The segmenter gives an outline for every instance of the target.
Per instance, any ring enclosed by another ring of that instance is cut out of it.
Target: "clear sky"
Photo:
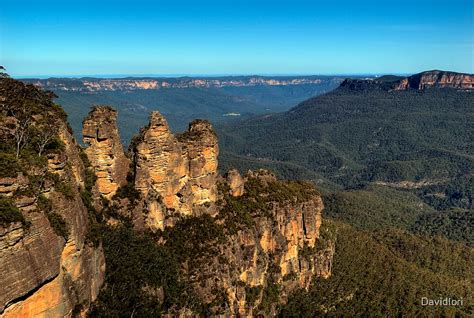
[[[165,1],[99,1],[77,1],[73,0],[47,1],[0,0],[0,62],[12,76],[51,75],[176,74],[352,74],[413,73],[430,69],[440,69],[473,73],[474,15],[473,1],[442,0],[338,1],[261,0],[247,1],[189,1],[185,0]]]

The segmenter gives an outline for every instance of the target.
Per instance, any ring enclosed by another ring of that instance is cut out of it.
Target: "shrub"
[[[64,195],[65,198],[69,200],[73,200],[74,198],[74,193],[70,185],[69,185],[64,182],[61,182],[61,181],[55,184],[55,190],[59,192]]]
[[[48,214],[47,212],[47,217],[52,228],[57,235],[62,237],[67,241],[69,234],[69,230],[66,222],[62,216],[55,212],[49,212]]]
[[[46,213],[50,213],[52,210],[52,204],[51,200],[50,200],[43,195],[40,195],[37,200],[37,205],[40,210]]]
[[[140,191],[136,190],[133,184],[129,182],[125,185],[120,187],[117,191],[113,198],[113,199],[128,198],[132,204],[133,204],[140,199]]]
[[[17,158],[13,154],[1,153],[0,154],[0,177],[16,177],[18,172],[22,171],[21,166]]]
[[[2,197],[0,197],[0,224],[4,225],[5,226],[11,223],[16,222],[22,222],[23,225],[27,224],[27,223],[24,217],[19,209],[14,205],[12,201],[6,198]]]
[[[247,303],[253,305],[258,299],[261,293],[262,289],[262,287],[261,286],[257,286],[251,287],[246,286],[245,289],[245,294]]]

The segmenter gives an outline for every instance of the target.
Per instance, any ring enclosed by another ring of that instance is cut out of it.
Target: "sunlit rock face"
[[[216,184],[218,147],[217,138],[211,126],[207,121],[200,120],[192,121],[187,132],[176,136],[172,134],[166,120],[160,113],[155,111],[151,113],[149,125],[141,130],[139,136],[134,139],[130,147],[131,156],[133,160],[135,188],[141,192],[142,196],[146,201],[148,212],[146,223],[152,229],[161,228],[172,223],[172,218],[165,222],[165,218],[174,214],[185,215],[192,215],[211,208],[217,197],[217,189]]]
[[[96,176],[95,192],[110,199],[116,192],[118,188],[126,183],[126,179],[129,167],[129,161],[126,157],[120,139],[117,127],[117,112],[110,107],[106,106],[98,106],[93,108],[87,117],[83,120],[83,140],[87,147],[85,151],[90,161]]]
[[[333,242],[320,242],[321,215],[324,206],[320,195],[309,185],[280,181],[271,172],[264,170],[250,171],[243,177],[235,170],[227,173],[221,181],[225,186],[220,185],[221,208],[216,217],[228,231],[226,242],[218,246],[219,254],[210,258],[200,266],[194,287],[199,296],[207,303],[211,303],[215,296],[214,290],[225,291],[228,305],[224,315],[240,316],[276,315],[276,305],[286,302],[286,297],[298,288],[308,288],[313,280],[317,277],[327,278],[331,275],[332,261],[335,250]],[[226,206],[240,207],[248,212],[249,219],[245,222],[242,215],[232,222],[226,214],[235,212],[226,210]],[[268,288],[278,288],[279,294],[270,307],[262,310]],[[243,225],[232,232],[234,221]],[[292,195],[300,190],[305,191],[305,195]],[[263,204],[267,207],[264,211],[260,210]]]
[[[443,88],[447,87],[459,89],[474,89],[474,75],[434,70],[420,73],[411,76],[400,80],[394,85],[394,89],[397,90],[416,89],[420,90],[432,87],[438,87]]]
[[[86,243],[86,236],[90,226],[89,216],[81,198],[80,191],[84,184],[85,169],[79,154],[79,148],[64,121],[60,126],[58,137],[64,147],[57,151],[46,156],[45,165],[41,168],[24,166],[24,173],[18,173],[17,177],[0,178],[0,193],[11,199],[28,222],[28,226],[19,222],[0,224],[0,297],[0,317],[63,317],[84,316],[90,305],[97,297],[104,280],[105,268],[105,258],[101,247],[96,247]],[[64,221],[68,230],[68,237],[59,236],[46,215],[52,212],[60,216]],[[50,212],[44,210],[40,203],[40,196],[46,198],[51,205]],[[43,180],[38,192],[33,188],[32,180]],[[62,185],[62,190],[50,182],[51,178],[57,178]],[[69,190],[66,196],[64,191],[66,186]]]
[[[227,172],[225,177],[230,189],[230,194],[235,197],[241,196],[244,192],[244,180],[240,174],[236,169],[232,169]]]
[[[207,203],[215,202],[217,198],[217,189],[216,182],[218,162],[217,160],[218,154],[218,141],[215,133],[210,123],[204,120],[195,120],[189,124],[188,132],[180,136],[180,140],[184,145],[185,152],[189,163],[189,184],[191,188],[192,196],[191,200],[193,205],[201,205]]]

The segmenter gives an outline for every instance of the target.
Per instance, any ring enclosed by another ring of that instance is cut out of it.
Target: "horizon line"
[[[107,79],[130,78],[169,78],[202,77],[206,78],[227,77],[250,77],[254,76],[259,77],[297,77],[322,76],[326,77],[333,76],[341,77],[354,76],[365,76],[376,77],[386,75],[408,76],[415,73],[398,72],[396,73],[323,73],[319,74],[315,73],[248,73],[241,74],[237,73],[209,74],[204,73],[162,74],[105,74],[76,74],[68,75],[62,74],[40,75],[11,75],[9,76],[15,79],[47,79],[51,78],[60,79],[71,79],[90,78]]]

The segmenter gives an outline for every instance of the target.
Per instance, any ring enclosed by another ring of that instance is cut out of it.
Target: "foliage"
[[[434,210],[420,201],[414,194],[403,192],[380,186],[371,186],[371,187],[359,190],[341,191],[325,195],[323,199],[325,206],[324,212],[326,216],[347,222],[362,229],[374,229],[387,226],[403,228],[407,228],[416,222],[417,217],[425,213],[430,213]]]
[[[86,234],[86,242],[90,243],[96,247],[100,246],[101,242],[102,234],[101,232],[103,228],[101,221],[103,221],[103,214],[94,207],[93,202],[92,189],[96,182],[97,178],[92,168],[89,160],[86,154],[81,147],[79,153],[82,162],[85,168],[85,174],[84,187],[80,193],[81,199],[88,212],[89,221],[90,223],[88,232]]]
[[[118,188],[115,195],[113,199],[115,199],[128,198],[131,203],[132,204],[133,204],[140,199],[140,193],[137,189],[136,191],[134,184],[131,182],[126,182],[128,183]]]
[[[0,196],[0,224],[4,226],[8,226],[10,222],[11,223],[16,222],[20,222],[26,226],[27,222],[21,212],[14,204],[11,200],[2,196]]]
[[[69,200],[73,200],[74,198],[74,194],[73,190],[71,186],[65,182],[61,181],[55,183],[55,190],[59,192],[64,195],[65,198]]]
[[[262,291],[262,286],[255,286],[251,287],[247,286],[245,288],[245,295],[246,299],[245,299],[247,304],[252,305],[258,300]]]
[[[17,173],[22,171],[22,169],[18,159],[12,154],[5,153],[1,152],[3,153],[0,153],[0,177],[17,177]]]
[[[50,213],[52,210],[52,204],[51,200],[50,200],[43,195],[40,195],[37,200],[37,205],[40,210],[46,213]]]
[[[273,309],[276,308],[279,302],[279,298],[280,294],[281,286],[270,279],[267,283],[267,285],[263,290],[262,296],[262,300],[258,307],[258,311],[262,311],[268,316],[271,312],[272,314]]]
[[[200,217],[184,218],[172,228],[167,228],[163,233],[158,233],[155,238],[151,233],[136,233],[129,224],[113,228],[108,226],[100,225],[94,231],[102,240],[106,258],[107,267],[105,288],[101,292],[90,313],[90,317],[103,316],[130,316],[133,312],[138,316],[150,315],[155,316],[167,312],[173,312],[185,307],[203,315],[208,313],[208,308],[198,301],[190,285],[191,279],[208,260],[213,255],[217,252],[218,244],[222,242],[222,229],[208,214]],[[162,288],[164,296],[162,301],[149,291]],[[164,239],[165,243],[161,244],[155,243],[158,238]],[[184,263],[190,272],[183,271]]]
[[[220,138],[221,166],[225,168],[232,165],[242,171],[257,167],[273,168],[281,177],[307,179],[330,191],[359,188],[378,181],[393,183],[404,181],[425,181],[431,185],[409,190],[437,209],[447,209],[453,207],[469,208],[472,197],[472,182],[468,177],[474,169],[473,150],[472,146],[473,94],[452,89],[434,89],[422,91],[386,91],[381,89],[353,90],[342,87],[327,94],[315,97],[304,102],[287,112],[239,120],[229,124],[215,126]],[[446,198],[439,199],[438,193],[446,193]]]
[[[272,181],[264,182],[257,178],[251,177],[245,182],[243,195],[239,197],[234,197],[230,195],[228,185],[222,183],[218,185],[219,187],[219,192],[223,194],[223,199],[218,202],[220,209],[219,215],[216,217],[226,221],[226,230],[230,233],[236,233],[237,230],[242,229],[249,228],[255,225],[254,217],[272,217],[273,204],[284,204],[307,201],[319,194],[312,184],[299,181]]]
[[[53,206],[51,201],[43,195],[39,195],[37,202],[37,207],[44,213],[45,213],[51,226],[56,234],[62,237],[67,241],[69,236],[69,228],[66,222],[63,217],[59,214],[53,211]]]
[[[418,234],[433,236],[443,236],[449,239],[464,242],[471,246],[474,246],[474,210],[453,209],[446,211],[437,211],[421,215],[410,228],[411,231]]]
[[[62,216],[55,212],[49,212],[48,214],[47,212],[47,217],[52,228],[57,235],[63,237],[67,242],[69,234],[69,230],[66,222]]]

